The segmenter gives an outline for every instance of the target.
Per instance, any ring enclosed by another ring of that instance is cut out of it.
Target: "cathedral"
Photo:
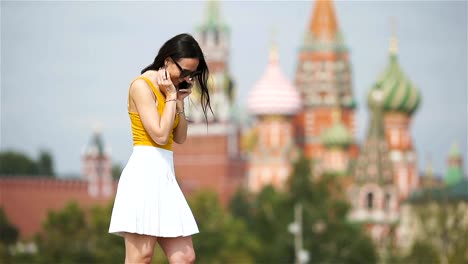
[[[205,20],[196,30],[196,36],[206,55],[211,72],[211,90],[214,116],[209,116],[207,127],[196,94],[186,104],[191,121],[187,143],[182,147],[175,149],[175,161],[177,174],[184,192],[191,193],[199,190],[212,189],[217,193],[224,204],[229,201],[236,189],[240,187],[256,193],[268,184],[281,190],[292,171],[293,161],[300,153],[311,161],[313,177],[338,177],[346,183],[347,197],[352,207],[349,216],[349,220],[363,223],[371,237],[380,245],[389,242],[383,238],[392,237],[398,239],[400,232],[398,226],[402,204],[420,187],[418,171],[418,157],[414,148],[411,133],[411,121],[421,101],[421,93],[404,72],[398,60],[398,41],[394,33],[390,36],[388,63],[367,93],[367,106],[369,117],[366,136],[362,143],[357,142],[355,118],[357,103],[353,92],[351,63],[349,57],[349,51],[339,26],[333,2],[327,0],[314,2],[310,20],[297,56],[297,64],[294,80],[288,80],[279,64],[280,55],[275,44],[271,44],[268,61],[263,74],[248,92],[247,113],[254,120],[248,129],[242,130],[238,110],[235,104],[235,82],[229,75],[229,28],[223,21],[218,1],[208,1]]]

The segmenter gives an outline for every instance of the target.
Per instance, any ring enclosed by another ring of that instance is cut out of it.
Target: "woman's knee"
[[[172,255],[169,259],[169,263],[172,264],[191,264],[195,263],[196,256],[194,250],[192,249],[190,249],[183,252],[177,252],[177,253]]]
[[[155,237],[146,236],[142,235],[130,234],[125,236],[126,257],[125,262],[128,263],[150,263],[153,256],[156,239]]]
[[[142,264],[150,264],[152,260],[152,255],[143,255],[140,254],[136,255],[126,256],[125,263],[126,264],[137,264],[135,263]]]

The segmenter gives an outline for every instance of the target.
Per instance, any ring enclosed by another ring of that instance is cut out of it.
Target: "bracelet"
[[[168,99],[170,100],[166,100],[165,103],[172,101],[177,101],[177,99]]]

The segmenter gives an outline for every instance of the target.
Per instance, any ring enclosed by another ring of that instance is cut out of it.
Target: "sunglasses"
[[[186,78],[188,76],[190,77],[190,81],[194,78],[200,74],[201,74],[201,71],[195,71],[193,72],[189,70],[183,68],[178,64],[176,60],[173,59],[173,61],[180,71],[181,72],[179,78]]]

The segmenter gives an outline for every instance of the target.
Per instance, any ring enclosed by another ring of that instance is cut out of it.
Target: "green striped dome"
[[[381,76],[372,88],[368,96],[368,105],[372,107],[377,105],[382,106],[384,111],[393,111],[406,113],[410,115],[416,110],[420,102],[421,98],[420,92],[418,90],[404,74],[398,63],[397,57],[395,54],[391,54],[390,59],[390,63],[386,70],[381,75]],[[383,97],[381,102],[374,102],[375,97],[370,95],[376,90],[381,91]]]
[[[321,140],[323,144],[327,147],[339,147],[344,148],[348,146],[352,143],[352,136],[349,132],[347,128],[340,122],[335,122],[332,126],[324,131],[321,136]]]

